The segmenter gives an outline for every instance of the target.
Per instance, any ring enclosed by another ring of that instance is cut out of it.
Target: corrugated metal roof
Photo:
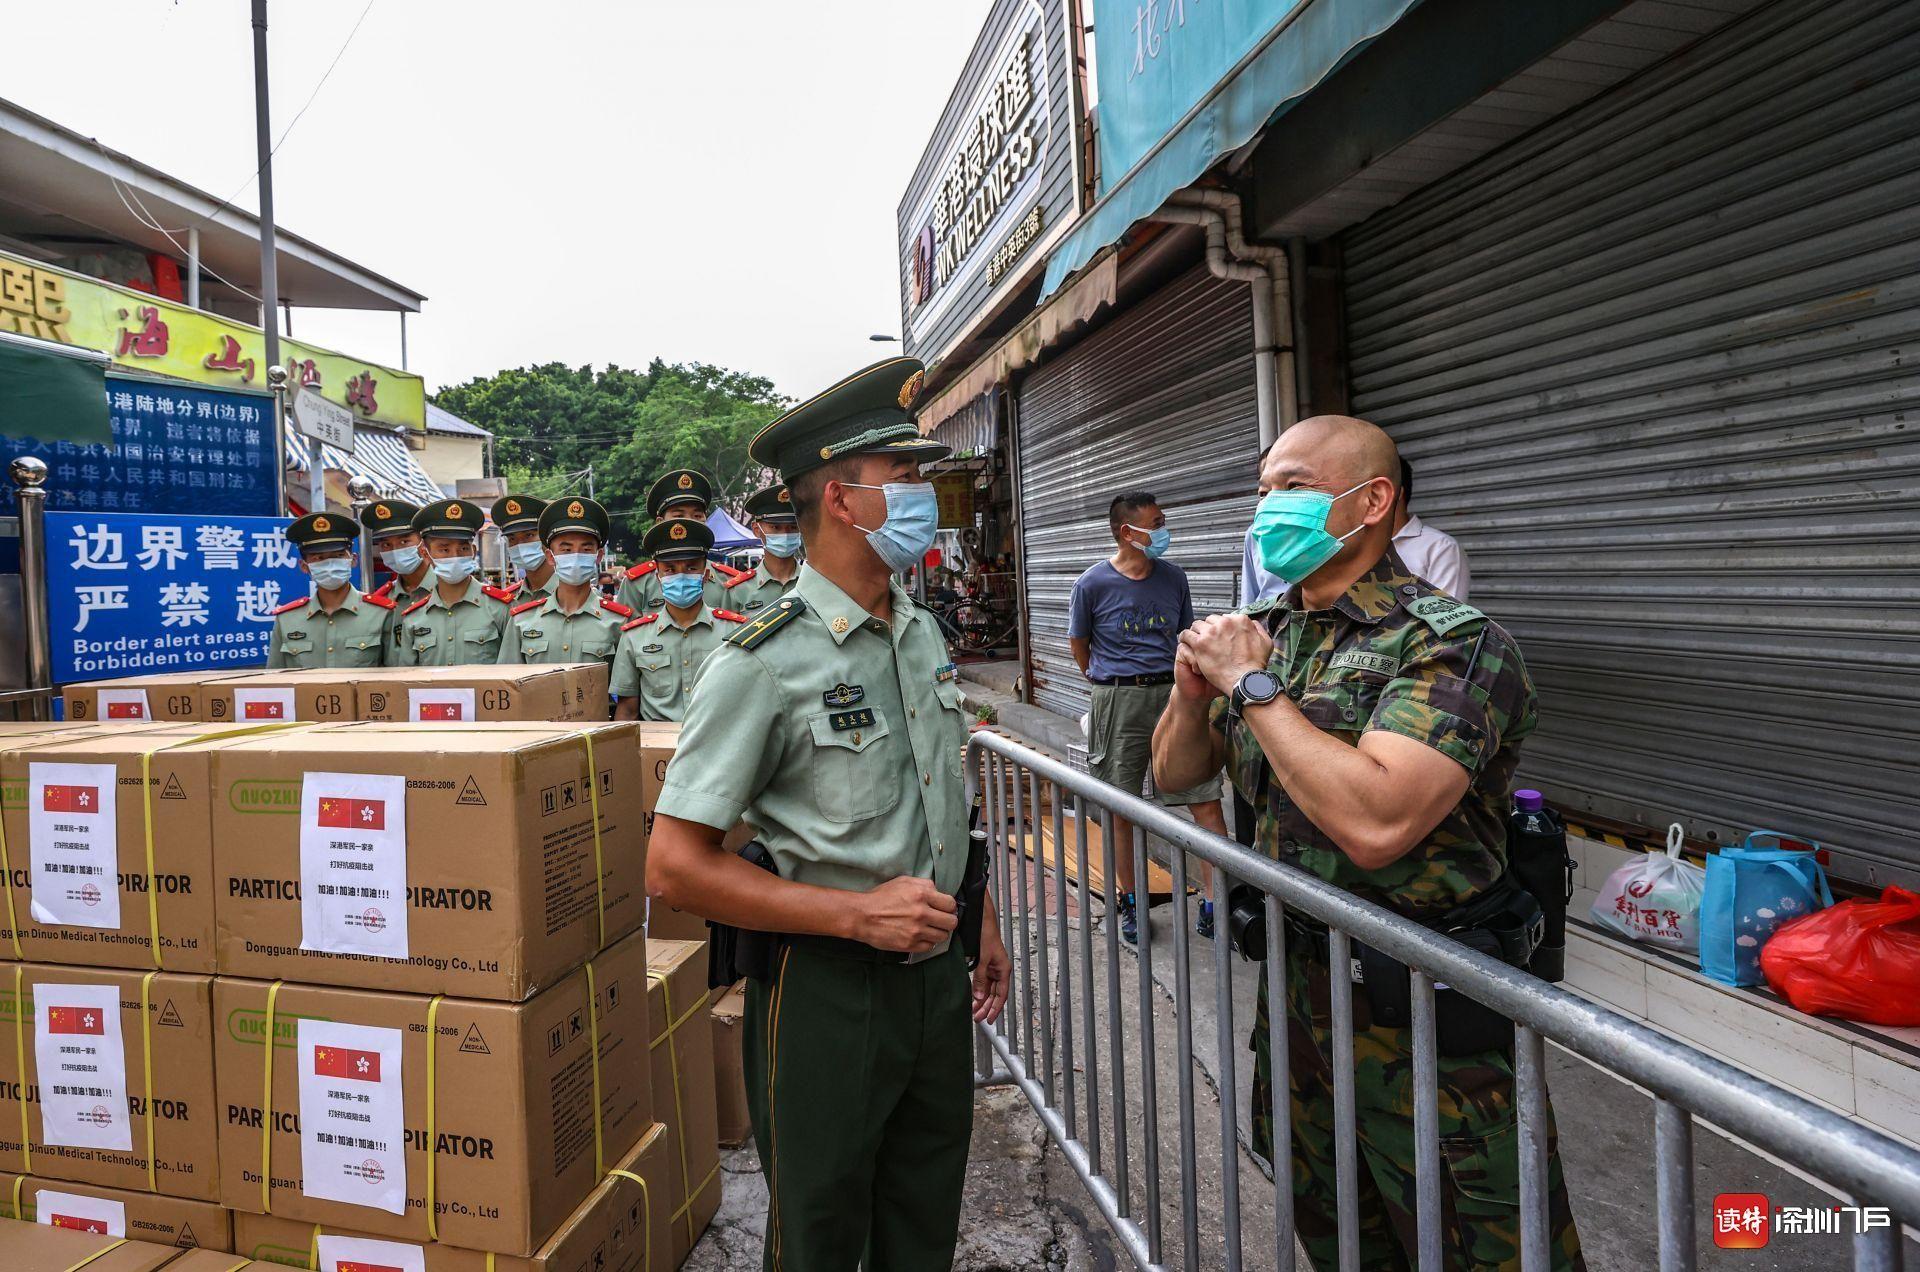
[[[488,431],[470,423],[430,402],[426,403],[426,427],[428,432],[483,438],[491,438],[492,434]]]

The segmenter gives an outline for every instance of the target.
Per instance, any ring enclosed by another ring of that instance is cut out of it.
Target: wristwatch
[[[1282,686],[1277,678],[1265,670],[1255,670],[1246,673],[1237,681],[1230,695],[1229,709],[1233,715],[1240,716],[1248,706],[1267,705],[1282,694]]]

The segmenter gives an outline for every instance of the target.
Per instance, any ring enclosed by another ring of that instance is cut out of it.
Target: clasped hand
[[[1251,671],[1265,669],[1271,659],[1273,644],[1265,631],[1254,619],[1242,614],[1215,615],[1199,621],[1180,635],[1175,667],[1177,690],[1185,697],[1202,700],[1230,693],[1241,677]]]

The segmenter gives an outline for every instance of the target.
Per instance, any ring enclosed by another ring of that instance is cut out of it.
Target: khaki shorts
[[[1151,765],[1151,739],[1155,727],[1172,693],[1172,684],[1143,686],[1119,685],[1093,685],[1092,703],[1088,726],[1088,756],[1091,775],[1130,793],[1142,793]],[[1219,775],[1197,786],[1178,792],[1155,792],[1152,798],[1165,806],[1187,805],[1218,801],[1223,791]]]

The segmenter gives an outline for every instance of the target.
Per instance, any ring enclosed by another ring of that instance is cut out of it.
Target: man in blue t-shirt
[[[1074,658],[1094,687],[1087,731],[1091,774],[1130,793],[1140,795],[1150,765],[1151,737],[1171,693],[1179,635],[1196,621],[1185,572],[1163,557],[1171,540],[1165,516],[1152,493],[1138,491],[1120,494],[1109,506],[1109,527],[1117,548],[1111,557],[1089,568],[1073,585],[1067,631]],[[1120,897],[1121,933],[1130,943],[1138,940],[1131,824],[1115,816],[1106,854]],[[1218,775],[1200,786],[1177,792],[1155,792],[1159,803],[1186,806],[1198,825],[1217,834],[1226,835]],[[1204,936],[1213,935],[1213,903],[1203,900],[1195,928]],[[1202,883],[1210,890],[1210,870],[1199,862]]]

